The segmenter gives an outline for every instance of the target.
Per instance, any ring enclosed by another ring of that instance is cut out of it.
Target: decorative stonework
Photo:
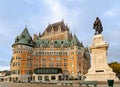
[[[89,69],[87,74],[86,75],[86,79],[84,80],[92,80],[103,81],[107,81],[109,79],[114,79],[114,80],[116,79],[115,74],[109,66],[108,67],[107,60],[107,50],[109,45],[105,42],[103,37],[102,34],[97,34],[99,35],[95,35],[93,39],[92,45],[90,46],[91,60],[92,64],[91,62],[91,68]]]

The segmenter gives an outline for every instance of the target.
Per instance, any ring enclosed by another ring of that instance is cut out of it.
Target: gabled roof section
[[[62,21],[51,24],[49,24],[43,33],[44,34],[47,30],[48,33],[51,32],[52,28],[55,32],[59,30],[59,27],[61,27],[61,32],[68,31],[69,31],[69,29],[67,25],[66,26],[63,20]]]
[[[80,46],[81,46],[81,44],[76,35],[74,33],[74,37],[73,35],[71,42],[71,45]]]
[[[17,36],[15,40],[15,43],[12,45],[19,45],[17,44],[23,45],[34,46],[32,39],[32,38],[29,33],[27,27],[26,27],[20,35],[21,36]]]

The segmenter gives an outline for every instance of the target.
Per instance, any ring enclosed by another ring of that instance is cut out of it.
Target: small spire
[[[72,36],[72,31],[71,33],[71,38]]]
[[[66,24],[66,27],[68,27],[68,24]]]
[[[39,32],[39,37],[41,37],[41,32]]]
[[[25,25],[25,28],[27,28],[27,25]]]
[[[75,31],[74,34],[75,36]]]
[[[50,25],[49,21],[48,24],[49,25]]]

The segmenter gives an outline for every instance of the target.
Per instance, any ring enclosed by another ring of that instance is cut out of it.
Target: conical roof
[[[29,33],[27,28],[25,28],[21,34],[19,35],[21,36],[17,36],[15,40],[15,43],[12,45],[18,45],[19,44],[23,45],[34,46],[32,39],[32,38]]]
[[[27,28],[25,28],[21,34],[20,37],[21,39],[31,39],[31,37],[29,33]],[[25,35],[25,38],[24,37]]]

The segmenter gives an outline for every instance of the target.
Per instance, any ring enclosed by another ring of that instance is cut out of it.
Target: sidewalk
[[[97,87],[109,87],[108,84],[98,84]],[[114,86],[112,87],[120,87],[120,84],[114,84]],[[73,85],[73,87],[79,87],[78,83],[77,85]],[[95,87],[92,85],[88,86],[91,87]],[[85,85],[81,87],[87,87]]]
[[[0,82],[0,87],[64,87],[62,86],[64,85],[56,84],[43,84],[33,83],[35,84],[27,83],[20,83],[6,82]],[[97,87],[108,87],[108,84],[98,84]],[[117,83],[116,85],[115,83],[113,87],[120,87],[120,83]],[[73,87],[79,87],[79,84],[73,84]],[[66,85],[68,86],[64,86],[65,87],[72,87],[70,86]],[[95,87],[92,85],[88,86],[91,87]],[[81,87],[85,87],[87,86],[83,86]]]

